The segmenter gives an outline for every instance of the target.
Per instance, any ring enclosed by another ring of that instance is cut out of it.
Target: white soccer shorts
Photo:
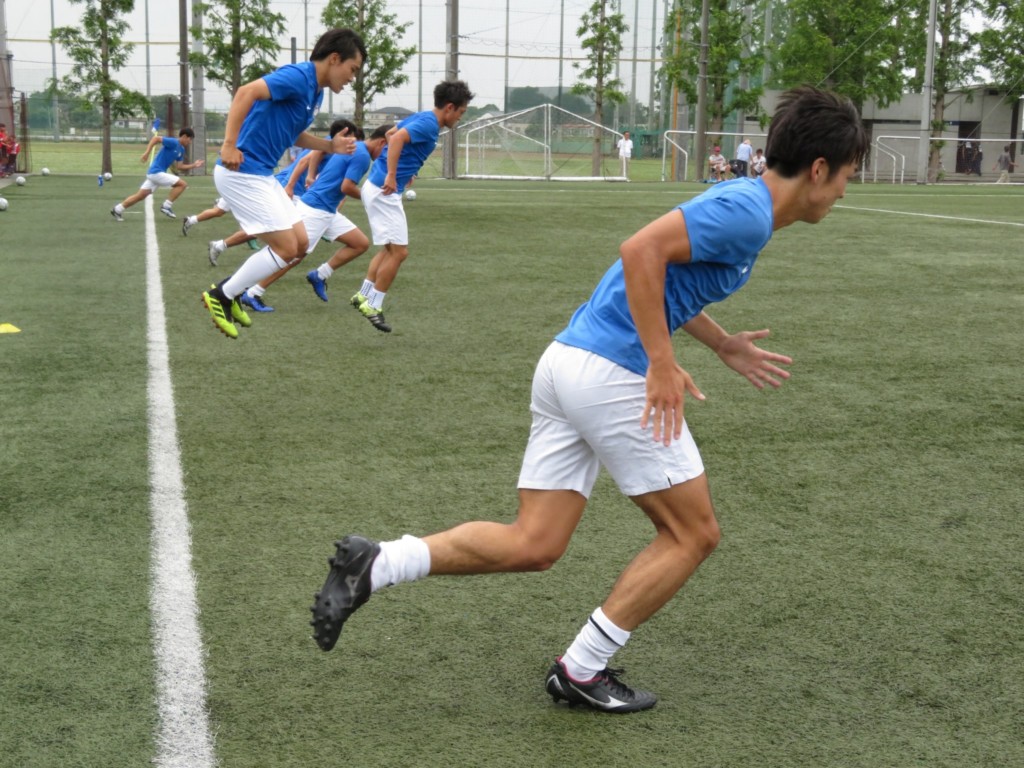
[[[288,230],[301,220],[296,206],[275,177],[240,173],[217,165],[214,170],[214,180],[216,188],[227,204],[242,230],[251,236],[264,233]]]
[[[686,424],[679,440],[673,440],[669,446],[654,440],[651,428],[641,430],[640,421],[646,401],[646,383],[644,378],[596,354],[554,341],[539,360],[534,376],[531,400],[532,426],[518,482],[519,489],[573,490],[588,498],[602,464],[608,470],[623,494],[631,497],[664,489],[700,476],[705,471],[699,451]]]
[[[140,187],[143,190],[152,191],[161,187],[171,187],[180,181],[179,177],[173,174],[165,172],[148,174]]]
[[[331,241],[357,228],[355,224],[339,213],[312,208],[296,196],[295,203],[304,224],[307,234],[309,243],[306,254],[312,253],[322,236]]]
[[[366,180],[362,188],[362,200],[370,225],[374,245],[381,246],[390,244],[401,245],[409,245],[408,226],[402,202],[402,195],[397,192],[385,196],[381,188]]]

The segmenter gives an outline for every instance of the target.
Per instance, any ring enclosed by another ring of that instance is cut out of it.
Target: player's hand
[[[354,153],[356,146],[356,138],[352,136],[347,136],[347,128],[341,131],[332,138],[332,144],[333,152],[337,154],[344,154],[348,155]]]
[[[221,163],[226,169],[237,171],[244,160],[244,155],[236,146],[224,144],[221,150]]]
[[[716,351],[721,360],[731,368],[746,378],[758,389],[763,389],[766,384],[778,389],[784,381],[790,377],[790,373],[774,364],[788,365],[792,364],[792,358],[756,347],[755,342],[768,336],[770,332],[767,328],[756,331],[745,331],[728,336]]]
[[[382,190],[385,195],[393,194],[397,189],[397,180],[395,175],[388,173],[382,186]]]
[[[705,396],[697,387],[688,373],[673,360],[669,363],[660,365],[653,364],[649,367],[646,378],[646,400],[641,420],[641,428],[646,430],[650,423],[653,429],[653,439],[668,446],[672,440],[681,438],[684,421],[684,398],[687,393],[699,400],[704,400]]]
[[[199,168],[203,166],[205,164],[205,160],[201,159],[197,159],[193,164],[194,169],[195,168]]]

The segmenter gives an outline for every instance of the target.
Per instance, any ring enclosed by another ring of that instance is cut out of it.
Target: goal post
[[[468,179],[502,179],[556,181],[627,181],[618,155],[617,142],[621,134],[590,119],[552,104],[546,103],[505,115],[495,116],[487,115],[460,127],[457,133],[460,166],[457,177]],[[593,173],[595,144],[599,153],[599,175]]]

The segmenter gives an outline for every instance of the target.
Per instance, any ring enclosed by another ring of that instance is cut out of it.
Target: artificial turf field
[[[819,226],[795,225],[775,235],[743,291],[708,312],[730,330],[772,328],[766,347],[793,356],[792,378],[780,391],[758,392],[681,333],[677,352],[709,399],[686,410],[708,470],[723,534],[721,546],[680,593],[615,657],[629,683],[658,692],[660,704],[648,713],[617,717],[554,706],[543,690],[543,674],[653,530],[603,475],[566,557],[547,573],[422,581],[379,593],[349,622],[335,651],[322,654],[310,637],[309,608],[337,536],[355,532],[377,538],[431,532],[471,518],[512,520],[519,460],[528,433],[530,377],[539,355],[638,227],[705,188],[698,185],[419,182],[409,215],[413,246],[387,303],[391,336],[374,331],[345,301],[359,285],[367,256],[334,274],[325,306],[301,277],[330,254],[326,243],[266,295],[276,309],[232,342],[215,332],[198,294],[250,255],[245,245],[207,263],[205,241],[231,232],[230,218],[204,223],[182,238],[181,216],[212,204],[212,182],[198,177],[176,205],[178,220],[156,219],[165,307],[147,306],[143,204],[116,225],[107,211],[142,179],[124,172],[101,189],[91,177],[53,175],[0,191],[11,207],[0,215],[0,321],[21,330],[0,337],[0,767],[147,766],[158,760],[158,694],[150,606],[150,485],[147,446],[147,320],[165,314],[205,664],[209,722],[220,766],[779,766],[783,768],[1024,765],[1024,398],[1019,381],[1024,292],[1024,188],[850,186],[846,199]],[[350,203],[345,212],[366,230],[362,210]]]

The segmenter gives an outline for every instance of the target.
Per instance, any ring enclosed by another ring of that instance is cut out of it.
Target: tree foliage
[[[408,81],[408,76],[401,70],[417,51],[416,46],[402,47],[398,42],[412,23],[398,24],[396,15],[387,13],[385,0],[330,0],[322,13],[323,23],[328,27],[353,28],[362,36],[367,52],[367,59],[363,64],[352,87],[355,97],[354,121],[358,126],[363,124],[365,109],[376,96],[402,85]]]
[[[269,0],[213,0],[195,6],[202,14],[202,29],[194,25],[191,29],[192,36],[203,42],[203,54],[191,53],[188,60],[193,67],[203,66],[206,78],[225,86],[232,95],[241,85],[260,78],[274,70],[281,48],[277,41],[285,31],[285,16],[271,11]]]
[[[759,114],[763,85],[759,82],[764,60],[762,41],[763,33],[764,0],[754,0],[739,8],[728,0],[710,0],[709,12],[707,69],[708,87],[707,100],[708,130],[712,133],[720,132],[726,116],[737,111],[743,116]],[[679,39],[675,49],[666,59],[663,72],[669,83],[683,93],[689,104],[696,103],[700,52],[700,21],[701,3],[678,3],[666,21],[667,31]]]
[[[626,101],[621,81],[614,77],[615,66],[622,49],[622,34],[629,30],[621,13],[609,13],[608,0],[595,0],[581,18],[577,33],[580,38],[580,44],[587,53],[587,65],[573,64],[580,72],[580,80],[571,88],[574,94],[592,97],[594,102],[594,121],[603,126],[603,109],[606,101],[619,104]],[[601,163],[601,127],[595,127],[592,157],[592,172],[594,176],[600,175]]]
[[[1024,4],[1018,0],[984,0],[985,15],[991,25],[985,28],[979,35],[981,56],[981,62],[991,73],[995,84],[1007,91],[1007,97],[1016,101],[1024,94]]]
[[[133,49],[123,38],[129,27],[124,15],[133,10],[134,0],[70,0],[74,4],[81,4],[85,6],[79,25],[59,27],[52,30],[50,38],[63,47],[73,62],[71,72],[60,81],[65,91],[74,96],[81,97],[86,105],[99,105],[102,118],[102,172],[112,171],[110,137],[111,119],[152,114],[150,105],[144,94],[129,88],[114,79],[113,73],[124,67]]]

